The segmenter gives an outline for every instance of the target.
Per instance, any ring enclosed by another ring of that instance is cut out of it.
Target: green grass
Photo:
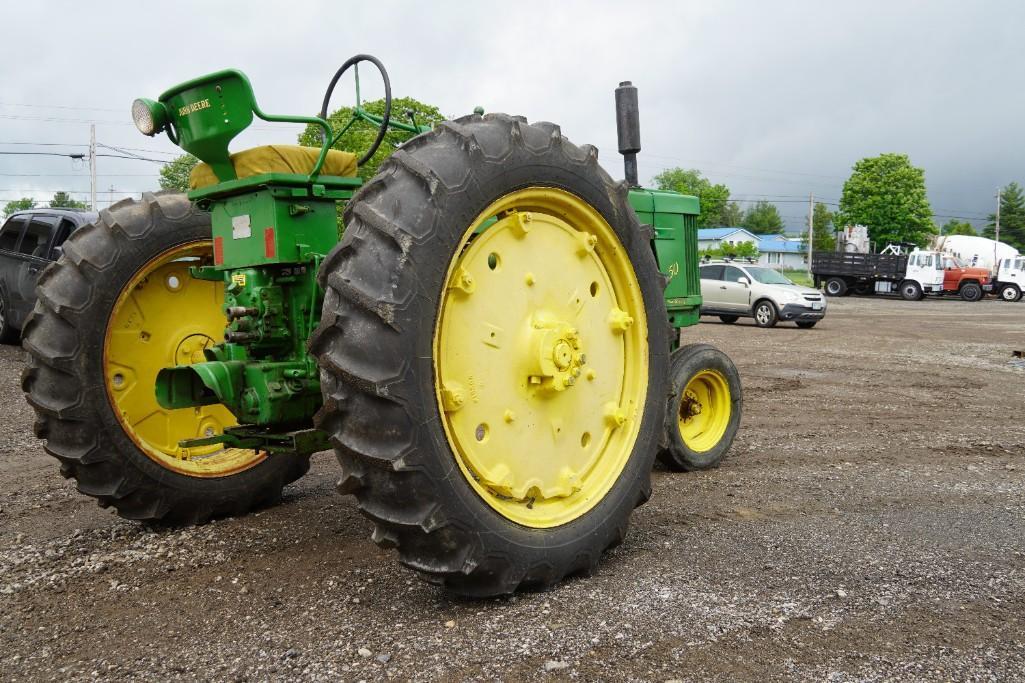
[[[812,278],[806,270],[782,270],[783,275],[797,284],[809,287],[814,287],[813,280]]]

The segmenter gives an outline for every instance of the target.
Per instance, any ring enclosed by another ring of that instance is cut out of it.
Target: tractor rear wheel
[[[36,435],[47,440],[45,450],[60,461],[62,475],[76,479],[79,491],[96,498],[103,507],[114,506],[122,517],[168,523],[199,523],[215,516],[234,515],[278,501],[283,487],[307,471],[308,458],[272,456],[248,449],[210,447],[184,450],[177,443],[183,439],[214,435],[236,422],[222,405],[168,411],[157,405],[154,388],[157,371],[164,367],[203,360],[203,349],[224,339],[223,284],[191,278],[188,267],[212,259],[210,215],[195,209],[183,194],[146,194],[141,202],[127,199],[102,212],[96,223],[78,230],[64,243],[64,256],[44,271],[38,283],[38,301],[25,326],[24,345],[31,357],[22,385],[37,415]]]
[[[602,553],[623,539],[632,510],[650,496],[650,471],[663,425],[670,332],[663,297],[664,279],[657,270],[649,239],[627,201],[627,185],[614,183],[598,164],[594,147],[571,144],[555,125],[496,114],[447,122],[403,145],[345,208],[345,236],[320,269],[325,298],[322,322],[310,344],[321,365],[325,402],[316,422],[332,439],[343,471],[340,491],[355,494],[360,509],[374,524],[373,538],[380,546],[397,548],[400,561],[432,582],[468,596],[489,596],[551,585],[568,575],[593,572]]]
[[[672,470],[693,471],[717,467],[732,445],[741,420],[742,406],[742,386],[738,371],[729,356],[709,344],[692,344],[678,348],[672,355],[670,375],[671,390],[666,417],[662,448],[658,458]]]

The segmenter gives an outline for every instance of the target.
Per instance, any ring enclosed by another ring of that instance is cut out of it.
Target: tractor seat
[[[238,179],[271,173],[309,175],[313,169],[321,151],[319,148],[291,145],[266,145],[245,150],[229,155]],[[357,173],[356,155],[348,152],[331,149],[319,173],[324,176],[356,177]],[[189,181],[189,189],[196,190],[208,187],[221,182],[207,163],[199,163],[191,171]]]

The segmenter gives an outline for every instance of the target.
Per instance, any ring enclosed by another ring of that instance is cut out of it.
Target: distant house
[[[806,268],[806,251],[803,246],[803,235],[794,234],[758,235],[740,227],[698,228],[698,250],[717,249],[743,242],[753,243],[758,249],[759,253],[758,263],[776,268],[789,269],[799,269]]]
[[[721,227],[717,228],[698,228],[698,250],[713,249],[718,249],[728,245],[733,245],[743,242],[758,243],[759,236],[741,227]]]
[[[759,251],[759,264],[784,269],[802,269],[807,267],[806,257],[807,253],[800,239],[789,239],[782,235],[766,235],[760,237],[757,244]]]

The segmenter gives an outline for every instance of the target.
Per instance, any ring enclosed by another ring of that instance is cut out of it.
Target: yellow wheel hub
[[[694,452],[705,452],[716,446],[724,436],[730,420],[732,408],[730,389],[726,378],[716,370],[706,369],[695,374],[688,382],[684,390],[679,409],[678,421],[680,433],[686,446]]]
[[[469,228],[450,267],[434,336],[435,379],[441,419],[458,466],[477,494],[504,517],[528,527],[549,528],[570,522],[590,510],[608,493],[628,462],[637,437],[647,389],[647,327],[642,295],[630,259],[611,227],[592,206],[564,190],[535,187],[514,192],[492,203]]]
[[[210,258],[212,250],[209,240],[176,247],[161,254],[144,265],[122,291],[117,300],[107,327],[103,366],[108,399],[125,432],[147,456],[166,468],[179,473],[199,477],[225,476],[249,468],[266,458],[266,453],[247,449],[210,447],[183,449],[177,444],[184,439],[212,436],[237,423],[233,415],[221,405],[169,410],[159,407],[155,395],[156,374],[164,367],[203,361],[204,349],[222,341],[226,321],[222,311],[223,287],[219,282],[192,279],[188,268]]]

